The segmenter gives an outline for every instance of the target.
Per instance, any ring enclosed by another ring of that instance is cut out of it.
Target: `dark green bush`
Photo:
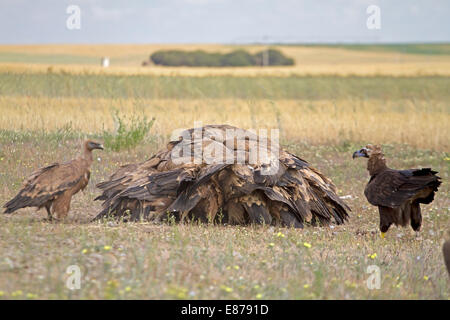
[[[267,55],[268,63],[268,65],[274,66],[281,65],[294,65],[294,60],[291,58],[285,56],[279,51],[274,49],[270,49],[266,51],[262,51],[255,54],[255,58],[257,62],[258,65],[262,65],[264,57],[262,56],[265,54]]]
[[[225,54],[219,53],[209,53],[202,50],[192,51],[170,50],[162,50],[154,53],[150,56],[150,60],[156,65],[173,66],[203,66],[207,67],[232,66],[252,66],[263,65],[264,59],[263,61],[264,50],[253,55],[244,50],[236,50]],[[264,52],[268,55],[268,65],[294,65],[294,59],[286,57],[279,51],[274,49],[270,49]]]
[[[243,50],[236,50],[221,56],[221,66],[251,66],[256,65],[255,57],[249,53]]]

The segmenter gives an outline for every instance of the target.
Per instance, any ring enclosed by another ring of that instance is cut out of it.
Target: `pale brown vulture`
[[[299,157],[277,147],[270,139],[259,136],[252,132],[226,125],[210,125],[183,131],[168,143],[167,147],[142,163],[123,166],[106,181],[96,185],[104,192],[95,200],[103,200],[103,209],[94,219],[106,217],[120,218],[125,221],[151,220],[194,221],[234,224],[259,224],[303,227],[304,223],[327,225],[331,223],[342,224],[348,217],[348,206],[336,195],[336,188],[330,180]],[[255,157],[255,149],[263,157]]]
[[[440,177],[436,176],[437,172],[428,168],[404,170],[396,170],[388,168],[380,146],[367,145],[366,147],[353,153],[353,158],[362,157],[368,158],[368,163],[367,168],[371,177],[365,188],[364,193],[369,203],[379,208],[381,237],[384,237],[391,224],[402,226],[407,226],[410,222],[412,229],[419,232],[422,222],[422,218],[420,204],[430,204],[434,199],[434,195],[441,183]]]
[[[68,213],[72,196],[87,186],[90,177],[90,173],[89,169],[93,161],[92,150],[97,149],[103,149],[102,145],[93,141],[88,140],[83,143],[81,156],[73,160],[63,163],[55,163],[35,171],[24,181],[22,188],[16,196],[4,205],[5,210],[4,213],[11,213],[21,208],[30,207],[45,208],[49,219],[52,220],[52,214],[55,214],[57,219],[64,218]]]

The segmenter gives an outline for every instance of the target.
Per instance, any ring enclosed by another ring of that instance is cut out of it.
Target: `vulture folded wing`
[[[201,199],[204,199],[208,196],[210,188],[205,188],[201,187],[216,173],[229,165],[225,164],[218,164],[204,167],[199,173],[195,180],[192,175],[187,175],[180,180],[176,189],[177,189],[178,196],[168,209],[169,212],[185,212],[189,211],[197,205]],[[178,188],[178,186],[182,186],[182,188]]]
[[[138,168],[139,164],[129,164],[120,167],[112,176],[111,174],[110,180],[102,182],[96,185],[97,188],[104,190],[102,194],[94,199],[94,201],[99,200],[105,200],[109,198],[113,197],[118,193],[124,189],[123,187],[127,180],[131,180],[129,178],[130,174]]]
[[[440,184],[439,177],[434,174],[438,173],[428,168],[423,169],[401,170],[386,170],[371,178],[364,192],[368,200],[372,205],[389,207],[394,208],[403,205],[406,201],[418,199],[419,202],[428,203],[433,200],[434,194]]]
[[[122,216],[121,208],[126,208],[130,210],[131,215],[130,220],[139,220],[142,214],[145,219],[151,211],[160,212],[165,211],[170,204],[176,199],[180,188],[185,188],[187,181],[192,180],[193,173],[191,169],[181,168],[177,168],[167,171],[159,172],[147,167],[147,170],[142,170],[125,175],[127,183],[120,183],[116,186],[120,186],[119,191],[112,198],[108,198],[103,205],[103,210],[93,219],[98,219],[110,214]]]

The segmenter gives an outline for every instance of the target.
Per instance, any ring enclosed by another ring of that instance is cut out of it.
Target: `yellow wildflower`
[[[16,290],[18,291],[14,291],[11,295],[14,297],[17,297],[22,295],[24,293],[20,290]]]
[[[228,293],[234,292],[233,291],[233,289],[227,286],[223,285],[221,287],[222,290]]]
[[[377,256],[377,254],[375,253],[371,254],[368,254],[368,257],[372,258],[370,259],[375,259]]]

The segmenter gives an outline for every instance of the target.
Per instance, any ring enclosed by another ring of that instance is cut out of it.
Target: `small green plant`
[[[103,133],[104,144],[106,148],[117,152],[124,149],[129,149],[133,148],[142,142],[153,125],[155,118],[148,120],[145,114],[141,117],[134,114],[128,118],[126,116],[120,115],[116,109],[112,115],[114,120],[115,128],[115,132],[105,131]]]

